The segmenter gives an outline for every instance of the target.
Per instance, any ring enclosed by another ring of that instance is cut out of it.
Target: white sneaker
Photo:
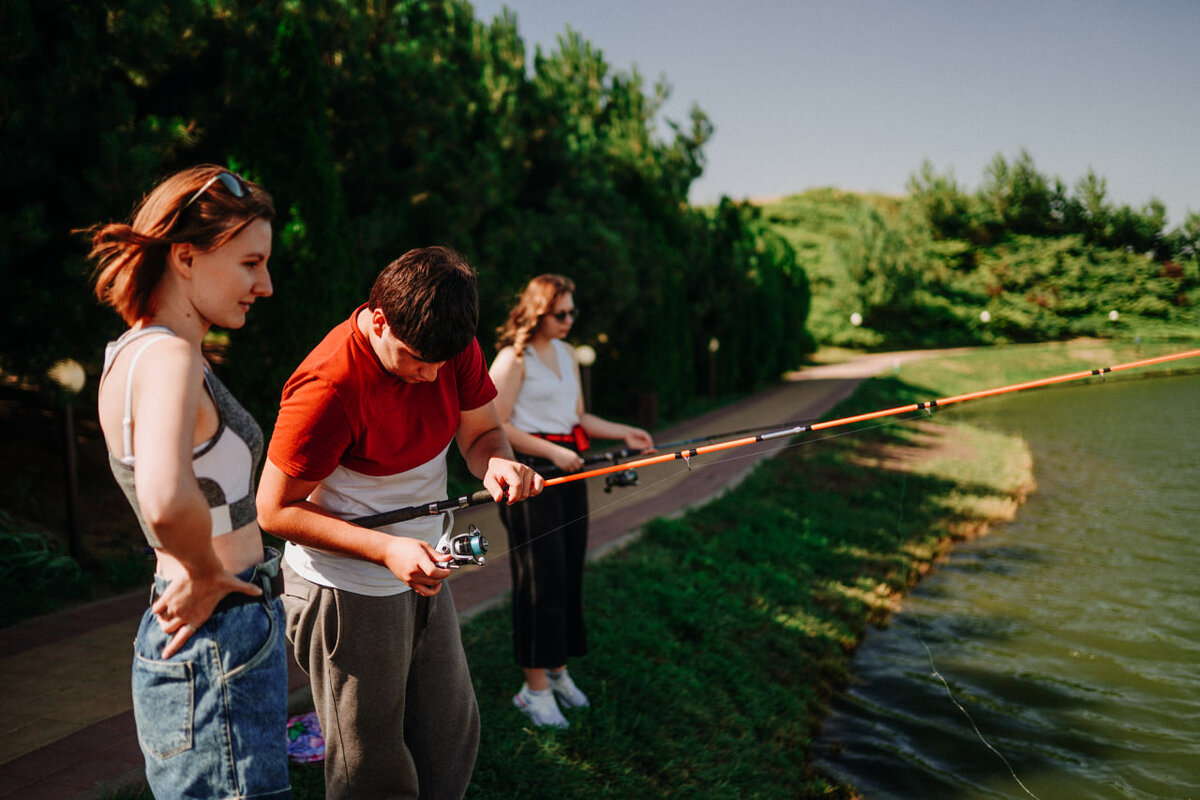
[[[513,705],[528,715],[536,726],[561,728],[565,729],[570,725],[556,703],[553,692],[549,689],[538,692],[532,691],[526,682],[513,698]]]
[[[545,671],[549,679],[549,684],[555,696],[562,705],[569,708],[586,707],[590,705],[588,698],[575,684],[565,668],[559,672]]]

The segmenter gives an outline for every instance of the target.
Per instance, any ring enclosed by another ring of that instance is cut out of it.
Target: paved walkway
[[[132,716],[129,680],[132,640],[148,598],[146,589],[111,599],[34,619],[0,631],[0,798],[92,800],[142,780],[142,761]],[[639,469],[639,486],[604,492],[603,478],[588,479],[591,510],[589,550],[595,557],[622,543],[653,518],[674,515],[705,502],[738,483],[756,463],[781,445],[768,442],[695,458],[690,470],[679,461]],[[897,366],[902,361],[930,354],[926,351],[867,356],[842,364],[809,368],[787,376],[786,382],[763,393],[672,428],[655,432],[657,442],[670,443],[702,436],[816,418],[848,396],[862,379]],[[457,511],[455,531],[473,521],[491,542],[487,566],[460,569],[450,578],[456,605],[464,619],[504,599],[509,587],[506,536],[493,504]],[[294,664],[289,679],[294,708],[304,710],[308,679]]]

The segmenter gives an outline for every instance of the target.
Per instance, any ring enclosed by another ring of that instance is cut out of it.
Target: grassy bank
[[[989,523],[1010,518],[1032,483],[1032,463],[1023,441],[959,422],[950,408],[926,420],[892,421],[788,448],[762,466],[734,492],[680,520],[655,522],[638,543],[589,569],[588,601],[592,654],[572,666],[577,678],[594,694],[596,707],[571,715],[572,728],[560,734],[529,729],[508,703],[519,678],[511,662],[506,607],[473,621],[465,632],[485,728],[471,797],[842,797],[850,794],[810,768],[809,752],[831,694],[844,683],[854,648],[872,624],[884,624],[901,597],[954,538],[981,534]],[[868,382],[833,414],[839,416],[1187,349],[1187,344],[1119,345],[1096,342],[982,349],[964,357],[906,363],[897,373]]]
[[[846,681],[849,657],[871,623],[883,623],[905,590],[915,582],[952,536],[977,534],[989,520],[1010,516],[1029,478],[1029,456],[1021,442],[952,423],[890,424],[785,449],[731,494],[679,520],[654,522],[639,543],[591,568],[587,595],[593,654],[572,667],[597,700],[594,709],[574,715],[570,731],[552,734],[528,729],[508,705],[517,675],[511,664],[506,608],[471,623],[466,635],[486,730],[472,790],[472,797],[625,797],[715,795],[734,797],[845,796],[808,765],[808,754],[831,694]],[[896,377],[869,382],[847,404],[858,410],[920,399],[911,385]]]

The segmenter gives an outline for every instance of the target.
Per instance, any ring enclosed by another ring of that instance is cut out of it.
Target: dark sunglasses
[[[193,194],[181,208],[181,213],[209,190],[218,180],[234,198],[240,199],[250,194],[249,188],[241,178],[227,171],[223,171],[218,173],[205,182],[198,191]]]
[[[553,313],[549,313],[546,315],[552,317],[561,323],[566,321],[569,318],[573,319],[578,319],[579,313],[579,308]]]

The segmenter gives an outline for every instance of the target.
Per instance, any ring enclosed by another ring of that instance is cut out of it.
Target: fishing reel
[[[610,493],[614,487],[627,487],[636,486],[638,482],[638,473],[633,469],[626,469],[616,472],[610,473],[605,476],[605,492]]]
[[[449,561],[438,562],[439,566],[450,569],[456,569],[465,564],[484,565],[486,561],[485,556],[489,545],[486,539],[474,524],[470,524],[466,532],[459,534],[453,535],[448,531],[444,533],[434,548],[437,552],[449,556]]]

